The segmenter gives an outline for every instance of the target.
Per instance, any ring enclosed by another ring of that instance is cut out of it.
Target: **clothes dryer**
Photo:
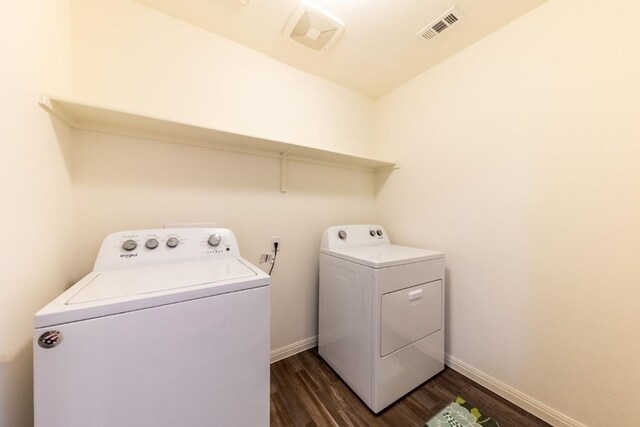
[[[324,231],[320,251],[319,316],[319,354],[372,410],[377,413],[436,374],[444,369],[444,254],[440,252],[395,245],[391,243],[383,227],[378,225],[344,225],[331,227]]]

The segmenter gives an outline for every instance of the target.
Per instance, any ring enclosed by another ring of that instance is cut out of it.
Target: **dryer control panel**
[[[233,231],[223,228],[162,228],[156,229],[136,230],[112,233],[104,239],[94,266],[94,271],[101,271],[139,267],[149,265],[177,262],[205,260],[227,258],[236,258],[240,256],[238,245]]]
[[[349,225],[333,226],[326,229],[323,233],[321,245],[321,249],[333,250],[343,248],[362,247],[382,245],[389,245],[390,241],[384,228],[380,225],[375,225],[360,224],[356,225]]]

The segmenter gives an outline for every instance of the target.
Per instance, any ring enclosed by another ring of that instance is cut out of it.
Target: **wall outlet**
[[[260,263],[272,262],[273,260],[273,255],[269,254],[261,254],[260,259]]]
[[[275,252],[275,243],[279,244],[278,245],[278,252],[282,251],[281,250],[280,236],[272,236],[271,241],[271,252]]]

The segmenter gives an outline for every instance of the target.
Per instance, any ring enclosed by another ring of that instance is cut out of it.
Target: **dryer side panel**
[[[319,311],[319,354],[361,398],[366,404],[370,405],[372,388],[372,298],[373,292],[371,268],[324,254],[320,254]]]

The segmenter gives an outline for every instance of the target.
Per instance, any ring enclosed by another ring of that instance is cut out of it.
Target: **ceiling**
[[[297,68],[330,80],[375,99],[416,76],[427,69],[543,3],[546,0],[312,0],[313,3],[341,19],[347,26],[338,40],[324,51],[315,51],[291,41],[283,32],[289,18],[298,7],[300,0],[135,0],[140,3],[181,20],[237,42]],[[429,40],[416,36],[417,32],[447,11],[455,5],[466,15],[466,19]]]

